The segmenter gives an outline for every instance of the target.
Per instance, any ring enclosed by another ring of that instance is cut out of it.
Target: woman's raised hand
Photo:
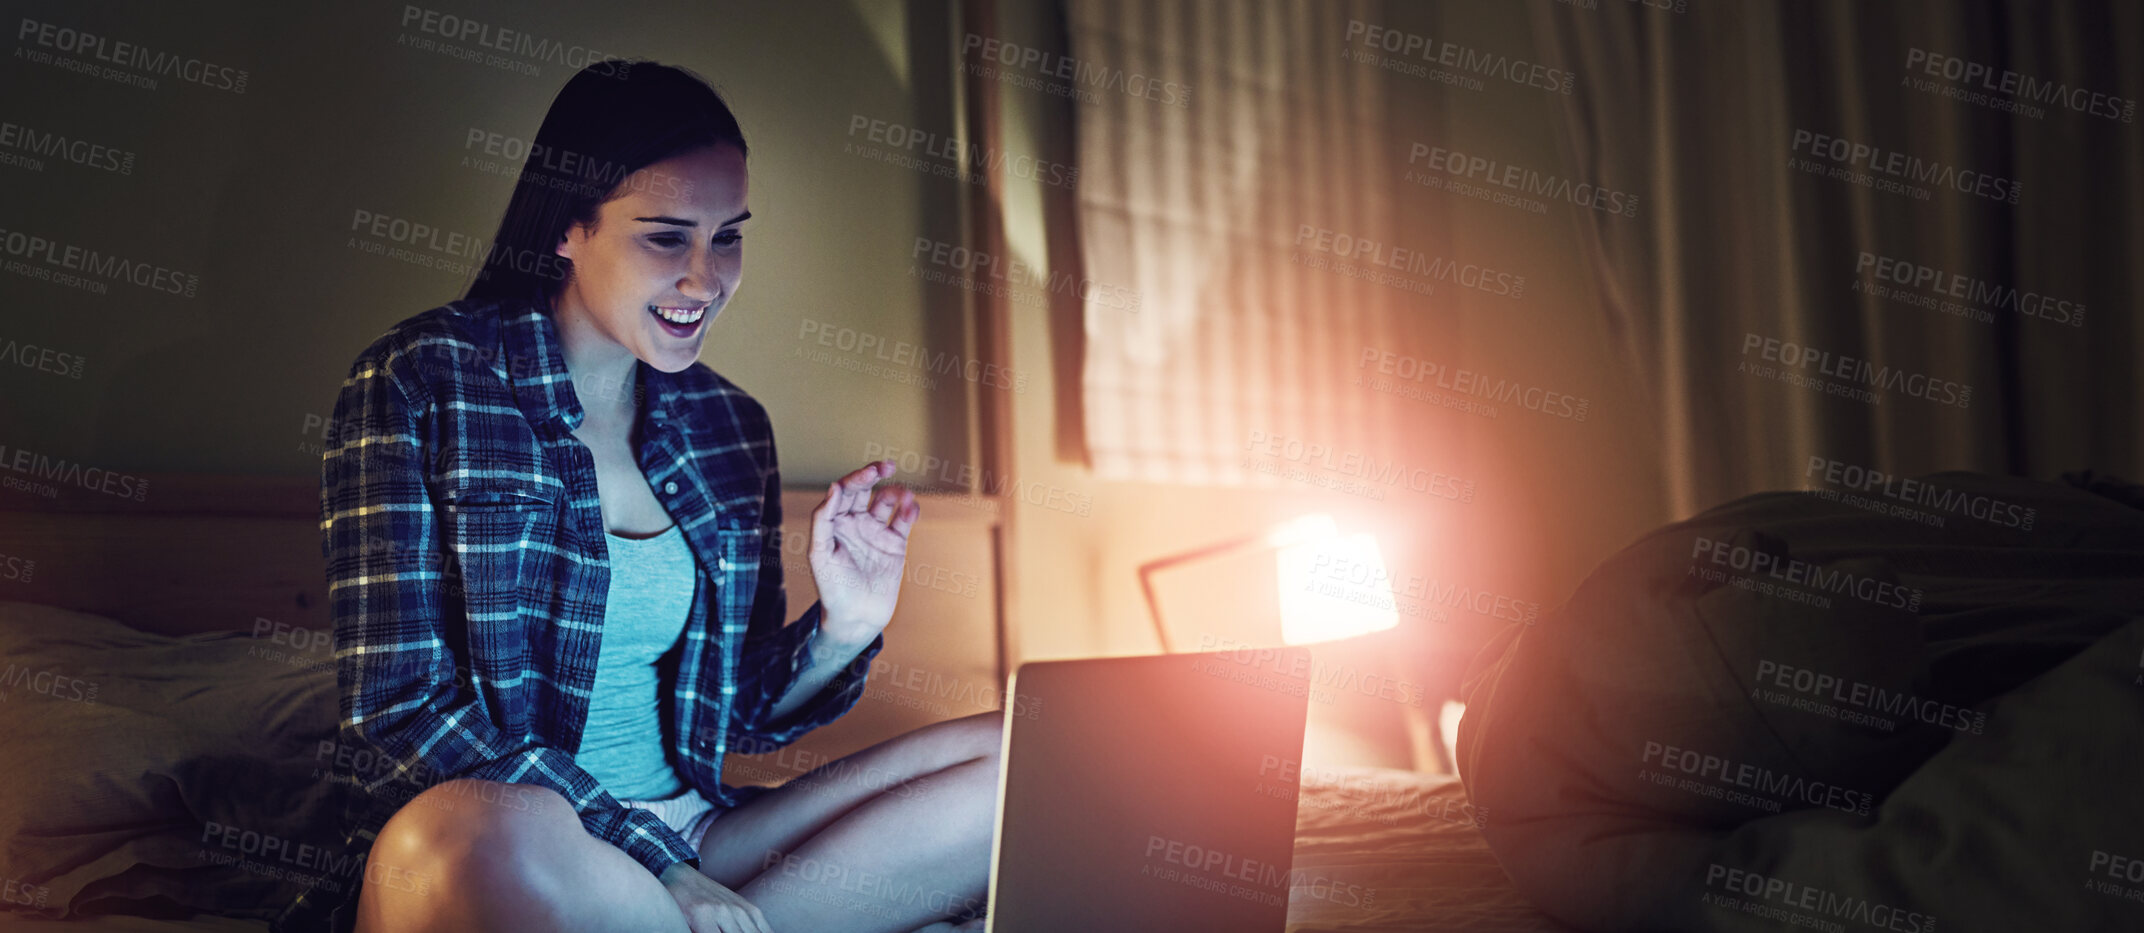
[[[880,480],[894,476],[895,464],[891,460],[870,463],[830,485],[826,499],[812,512],[812,538],[808,558],[822,607],[821,633],[839,644],[865,646],[889,623],[898,598],[910,532],[921,511],[912,491],[895,484],[873,489]]]

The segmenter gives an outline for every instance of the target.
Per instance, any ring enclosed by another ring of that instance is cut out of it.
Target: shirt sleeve
[[[823,688],[819,694],[778,720],[769,720],[775,707],[809,664],[810,650],[820,631],[822,607],[815,601],[795,622],[785,625],[787,611],[783,567],[781,488],[770,427],[763,428],[769,432],[761,518],[763,539],[756,589],[739,668],[739,691],[729,732],[730,746],[742,754],[759,754],[787,746],[810,731],[839,719],[861,699],[871,663],[884,645],[881,633]]]
[[[491,719],[478,692],[458,677],[442,601],[447,584],[440,528],[424,470],[429,404],[413,402],[411,391],[427,392],[415,379],[398,378],[392,365],[367,354],[344,383],[333,414],[339,442],[323,455],[323,535],[340,686],[340,733],[344,742],[374,751],[395,766],[362,776],[362,791],[369,797],[397,779],[421,785],[419,778],[472,778],[550,788],[572,803],[588,833],[615,845],[656,875],[681,860],[698,866],[697,854],[681,836],[648,810],[623,806],[574,761],[569,752],[508,734]]]

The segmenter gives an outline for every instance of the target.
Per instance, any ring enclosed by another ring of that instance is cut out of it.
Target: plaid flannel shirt
[[[625,807],[573,761],[586,719],[610,572],[592,454],[570,432],[583,418],[550,315],[529,302],[456,302],[406,319],[361,353],[342,386],[322,464],[322,522],[340,697],[339,753],[333,777],[344,793],[345,854],[361,866],[379,830],[398,808],[427,786],[460,777],[547,787],[571,801],[588,833],[620,848],[654,873],[698,856],[682,837],[648,810]],[[779,479],[770,422],[761,405],[702,363],[672,375],[642,365],[638,463],[662,505],[683,530],[700,567],[685,635],[660,666],[673,691],[662,713],[670,756],[683,781],[723,808],[742,801],[720,778],[725,751],[771,751],[846,713],[858,700],[881,636],[812,700],[777,722],[771,712],[804,666],[821,617],[817,603],[785,626]],[[278,932],[350,927],[363,874],[316,882],[274,920]]]

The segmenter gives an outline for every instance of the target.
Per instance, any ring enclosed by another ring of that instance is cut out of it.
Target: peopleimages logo
[[[1372,494],[1381,501],[1384,491],[1381,486],[1403,485],[1413,491],[1461,502],[1471,502],[1475,494],[1475,481],[1420,467],[1410,467],[1394,459],[1382,460],[1359,451],[1337,451],[1327,445],[1294,437],[1253,430],[1248,435],[1245,450],[1275,458],[1278,463],[1259,464],[1252,460],[1243,465],[1255,470],[1355,494]],[[1324,474],[1304,474],[1301,470],[1275,469],[1280,462],[1321,469]]]
[[[9,877],[0,888],[0,903],[16,904],[24,906],[44,907],[51,890],[46,886],[33,884]]]
[[[1410,147],[1407,162],[1410,167],[1417,166],[1444,173],[1460,181],[1474,182],[1613,214],[1635,217],[1639,201],[1636,195],[1581,181],[1541,172],[1529,167],[1415,142]],[[1411,167],[1402,180],[1422,184]]]
[[[1443,390],[1578,422],[1586,422],[1590,407],[1590,399],[1523,382],[1498,378],[1465,369],[1451,369],[1444,364],[1365,346],[1358,360],[1358,369],[1369,369],[1379,374],[1434,386]]]
[[[1968,102],[1994,106],[1996,99],[1968,90],[1974,88],[2040,104],[2060,107],[2079,113],[2125,123],[2134,123],[2137,101],[2033,76],[1911,46],[1906,56],[1905,67],[1909,74],[1915,71],[1950,82],[1964,93],[1960,98]]]
[[[1777,581],[1836,595],[1849,596],[1876,605],[1917,613],[1925,596],[1922,590],[1789,557],[1783,557],[1718,538],[1699,537],[1693,540],[1692,562],[1695,567],[1701,562],[1769,577]]]
[[[188,298],[196,297],[200,276],[16,230],[0,228],[0,253],[20,259],[23,264],[42,264],[29,268],[56,269],[88,277],[130,284],[150,290]],[[101,294],[103,289],[91,289]]]
[[[1873,276],[1874,280],[2016,313],[2022,316],[2040,318],[2054,323],[2082,327],[2087,306],[2051,295],[2000,285],[1932,266],[1861,251],[1855,265],[1855,273]],[[1953,314],[1976,309],[1958,308],[1946,302],[1931,307]],[[1983,323],[1993,322],[1992,315],[1984,315]]]
[[[910,371],[957,378],[989,388],[1022,392],[1027,387],[1028,375],[993,362],[987,362],[951,351],[934,350],[926,346],[812,318],[803,318],[796,339],[887,364],[887,372],[898,373]],[[928,387],[935,387],[935,382],[923,382]]]
[[[136,153],[64,134],[0,120],[0,148],[59,160],[67,163],[124,175],[132,175],[135,166]],[[18,164],[33,171],[43,171],[43,163],[35,159],[17,156],[13,153],[0,153],[0,164]]]
[[[333,846],[318,846],[280,835],[207,820],[204,824],[200,842],[213,843],[218,849],[209,850],[219,864],[229,864],[242,858],[251,863],[237,866],[244,870],[307,885],[319,879],[338,885],[364,869],[370,853],[352,853]],[[301,873],[317,873],[318,879]]]
[[[1846,180],[1875,187],[1884,187],[1887,180],[1871,177],[1878,175],[1913,183],[1945,188],[1995,201],[2018,204],[2022,188],[2017,180],[1957,167],[1857,141],[1796,128],[1791,137],[1790,152],[1832,162],[1844,168],[1862,168],[1873,176],[1858,176],[1850,172]],[[1914,194],[1912,189],[1900,193]]]
[[[25,368],[67,376],[78,380],[83,376],[84,359],[80,355],[61,352],[52,348],[8,338],[0,341],[0,361],[11,362]]]
[[[1310,224],[1298,224],[1294,244],[1351,261],[1482,291],[1502,297],[1518,298],[1523,294],[1526,277],[1471,263],[1464,263],[1369,238],[1360,237]]]
[[[8,696],[7,690],[27,687],[30,693],[73,702],[79,702],[93,705],[97,703],[100,684],[53,670],[45,669],[36,670],[10,662],[0,672],[0,701]]]
[[[249,79],[248,71],[126,41],[114,41],[109,37],[25,17],[20,22],[17,38],[61,54],[75,56],[144,74],[174,78],[212,89],[244,95]],[[112,73],[98,76],[141,85],[153,90],[157,82],[137,76]],[[67,66],[69,62],[40,60],[39,63]],[[25,56],[18,50],[18,57],[49,56],[46,52]]]
[[[524,168],[536,168],[540,172],[525,177],[544,186],[585,195],[608,196],[622,186],[626,191],[651,193],[660,197],[678,199],[690,197],[694,182],[647,167],[635,170],[624,163],[566,149],[535,143],[524,138],[471,126],[464,136],[462,165],[485,173],[521,179]]]
[[[474,259],[484,255],[485,243],[480,237],[362,208],[354,208],[348,230],[381,240],[425,249],[434,252],[466,259]]]
[[[353,208],[345,246],[357,251],[455,275],[466,282],[488,276],[496,270],[510,268],[527,275],[559,281],[571,273],[570,261],[552,252],[517,248],[503,242],[488,242],[483,237],[364,208]]]
[[[560,42],[463,16],[405,4],[400,19],[400,26],[439,38],[413,41],[407,36],[398,38],[398,43],[425,51],[433,51],[526,75],[539,75],[541,70],[525,62],[510,61],[495,55],[471,54],[444,43],[466,43],[477,48],[572,69],[589,69],[591,73],[614,78],[624,78],[631,63],[614,59],[605,52],[576,44]]]
[[[1476,49],[1454,42],[1435,39],[1429,36],[1351,19],[1346,27],[1345,40],[1349,44],[1415,58],[1440,66],[1564,95],[1572,94],[1576,77],[1570,72],[1541,63]]]
[[[1011,177],[1068,189],[1077,186],[1080,170],[1076,166],[1021,154],[1014,154],[978,143],[965,143],[954,136],[853,113],[848,124],[849,141],[843,145],[845,153],[971,184],[982,184],[989,174],[1003,173]]]
[[[149,484],[145,479],[79,463],[28,450],[0,445],[0,468],[52,482],[139,501],[144,501]]]
[[[1792,925],[1844,929],[1837,923],[1785,912],[1782,908],[1813,912],[1824,917],[1853,920],[1877,929],[1899,933],[1934,933],[1937,921],[1933,916],[1778,878],[1711,863],[1706,874],[1706,887],[1757,899],[1744,902],[1709,892],[1705,896],[1707,903],[1737,909]]]
[[[2004,527],[2030,531],[2036,520],[2036,508],[2023,506],[1988,496],[1965,493],[1953,488],[1919,479],[1900,477],[1837,460],[1813,455],[1807,458],[1804,479],[1820,478],[1827,484],[1866,493],[1874,493],[1895,501],[1954,515],[1967,517]]]
[[[1096,103],[1098,89],[1186,109],[1191,103],[1191,86],[1180,82],[1160,79],[1121,68],[1087,61],[970,32],[963,39],[962,55],[981,59],[981,66],[971,63],[974,73],[1088,103]],[[984,70],[993,65],[1022,70],[1044,78],[1054,78],[1070,84],[1026,80],[1011,74],[996,75]]]
[[[1929,700],[1876,685],[1771,660],[1759,660],[1754,677],[1753,698],[1769,700],[1839,720],[1894,729],[1897,722],[1854,711],[1861,710],[1973,734],[1984,734],[1987,714],[1969,708]],[[1791,698],[1765,688],[1769,686],[1801,695]],[[1820,702],[1803,702],[1804,698]]]
[[[1877,397],[1851,387],[1863,385],[1964,409],[1970,406],[1972,387],[1948,380],[1885,365],[1879,366],[1869,361],[1754,333],[1746,333],[1740,352],[1746,358],[1754,352],[1760,359],[1786,367],[1785,376],[1798,376],[1800,370],[1814,369],[1818,375],[1839,381],[1835,384],[1816,379],[1817,388],[1841,387],[1832,394],[1848,394],[1867,402]],[[1745,360],[1737,369],[1768,378],[1780,378],[1782,374],[1769,367],[1754,367]]]
[[[1662,770],[1656,772],[1640,769],[1640,779],[1663,784],[1656,775],[1683,775],[1716,788],[1737,788],[1761,795],[1758,799],[1775,813],[1780,809],[1778,801],[1783,799],[1864,816],[1872,813],[1874,794],[1776,771],[1766,767],[1655,741],[1645,741],[1641,754],[1641,764]]]
[[[1058,271],[1049,271],[1015,257],[975,250],[950,242],[917,236],[912,247],[910,259],[948,269],[964,275],[928,279],[945,284],[963,285],[993,282],[1030,287],[1049,294],[1074,296],[1083,302],[1136,313],[1143,299],[1139,292]]]

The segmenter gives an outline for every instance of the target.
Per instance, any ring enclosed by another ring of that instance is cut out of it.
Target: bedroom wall
[[[756,394],[773,413],[789,483],[818,486],[861,463],[873,438],[957,447],[968,431],[965,391],[840,368],[871,360],[840,348],[863,337],[957,350],[960,320],[906,276],[912,244],[953,217],[942,181],[846,152],[855,117],[936,129],[948,127],[944,80],[918,74],[911,31],[936,36],[937,5],[868,0],[806,0],[784,4],[627,2],[531,6],[504,2],[296,4],[246,0],[212,16],[149,1],[88,6],[52,1],[11,4],[11,26],[33,21],[57,28],[11,39],[0,120],[105,146],[113,166],[0,164],[0,228],[166,270],[153,288],[94,276],[84,285],[57,284],[9,268],[0,277],[0,342],[55,349],[54,373],[31,366],[0,366],[0,446],[127,473],[200,471],[316,476],[324,422],[355,353],[398,320],[457,297],[466,285],[464,240],[489,242],[513,184],[511,155],[533,135],[551,98],[590,51],[681,64],[709,77],[732,101],[754,150],[745,285],[710,334],[702,360]],[[84,32],[217,65],[201,83],[164,77],[154,89],[66,70],[62,44]],[[489,52],[479,43],[508,29],[574,57]],[[437,229],[436,236],[396,235],[404,221]],[[447,36],[467,23],[476,39]]]

